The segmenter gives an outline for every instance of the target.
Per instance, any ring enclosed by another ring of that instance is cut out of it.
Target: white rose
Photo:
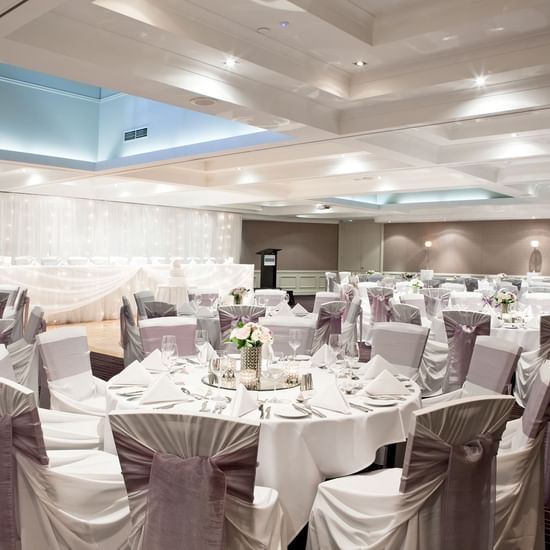
[[[262,341],[261,340],[261,331],[257,329],[256,329],[252,331],[250,339],[254,342]]]
[[[265,329],[261,332],[260,336],[260,340],[263,344],[267,344],[272,343],[272,335],[270,330],[265,330]]]
[[[244,326],[240,328],[234,329],[234,337],[238,339],[243,340],[247,339],[250,335],[250,328],[245,325],[246,326]]]

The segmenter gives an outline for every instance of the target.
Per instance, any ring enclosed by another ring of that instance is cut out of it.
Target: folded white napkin
[[[150,373],[146,370],[142,364],[137,361],[135,361],[125,368],[118,374],[110,379],[109,384],[121,385],[121,384],[149,386],[153,379]]]
[[[145,369],[151,372],[159,372],[167,370],[165,366],[162,361],[162,355],[160,349],[154,349],[148,356],[144,358],[141,364]]]
[[[218,358],[218,355],[209,342],[206,342],[199,351],[198,355],[198,359],[201,364],[204,364],[210,361],[210,360]]]
[[[298,316],[303,316],[308,314],[308,311],[300,304],[296,304],[292,309],[293,313]]]
[[[239,384],[235,393],[235,395],[231,403],[227,409],[227,415],[235,417],[240,417],[257,409],[258,405],[257,401],[253,394],[245,388],[244,384]]]
[[[272,316],[290,317],[294,316],[294,314],[288,303],[284,302],[282,302],[272,314]]]
[[[346,414],[350,414],[350,407],[344,396],[336,385],[335,380],[334,382],[325,386],[315,393],[317,394],[310,400],[310,405],[313,406],[330,410]]]
[[[394,374],[399,374],[399,369],[386,360],[382,355],[376,355],[362,366],[359,370],[359,374],[364,377],[368,379],[373,379],[386,370]]]
[[[192,304],[188,303],[184,303],[186,304],[182,304],[177,308],[179,316],[180,315],[194,315],[195,313],[195,309]]]
[[[403,395],[408,394],[408,390],[392,373],[387,370],[384,370],[364,388],[366,392],[372,395]]]
[[[139,401],[140,404],[152,404],[154,403],[182,401],[183,402],[188,401],[188,398],[171,379],[168,373],[165,373],[158,377],[154,383],[147,389]]]
[[[319,350],[312,355],[311,362],[312,366],[325,366],[331,364],[335,360],[334,354],[330,347],[326,344],[323,344]]]

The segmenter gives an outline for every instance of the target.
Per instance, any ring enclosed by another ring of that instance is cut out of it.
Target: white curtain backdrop
[[[229,257],[239,260],[241,245],[241,216],[237,214],[70,198],[37,196],[9,193],[0,193],[0,256],[33,256],[38,258],[46,256],[126,256],[180,256],[184,258],[194,257],[198,262],[214,257],[218,263]]]

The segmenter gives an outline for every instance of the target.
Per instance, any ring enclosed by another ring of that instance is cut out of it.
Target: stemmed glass
[[[221,383],[228,370],[229,366],[229,359],[226,355],[226,350],[217,350],[218,358],[211,360],[211,368],[212,372],[216,375],[217,379],[217,386],[218,390],[216,395],[211,400],[226,402],[225,396],[221,392]]]
[[[290,329],[289,332],[289,338],[288,343],[290,347],[293,351],[293,361],[296,361],[296,352],[299,347],[301,342],[300,337],[299,331],[296,329]]]
[[[195,307],[195,311],[198,311],[202,303],[202,296],[199,294],[195,294],[193,301]]]
[[[264,372],[265,376],[273,381],[273,392],[272,396],[269,400],[270,403],[284,403],[285,400],[277,398],[276,394],[278,383],[283,377],[285,373],[284,355],[277,352],[273,361],[271,361],[269,368]]]
[[[202,357],[204,349],[208,340],[208,334],[206,330],[195,330],[195,345],[200,362],[205,362],[207,358]]]
[[[345,379],[343,388],[347,393],[351,393],[356,384],[354,381],[353,369],[357,367],[359,361],[360,355],[360,348],[358,343],[351,343],[346,345],[344,358],[346,367],[344,377]]]
[[[161,352],[162,362],[166,367],[169,371],[174,357],[177,356],[177,350],[176,339],[175,335],[163,335],[161,343]]]
[[[328,367],[333,369],[331,369],[333,373],[337,373],[339,368],[342,363],[342,342],[340,334],[330,334],[329,337],[328,346],[331,352],[331,356]]]

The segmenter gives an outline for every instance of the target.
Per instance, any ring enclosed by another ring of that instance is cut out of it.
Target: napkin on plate
[[[325,366],[331,364],[334,360],[334,354],[327,344],[323,344],[313,355],[311,359],[311,364],[316,367],[321,366]]]
[[[200,363],[204,364],[208,362],[213,359],[217,359],[218,355],[209,342],[206,342],[201,348],[197,356]]]
[[[365,389],[366,393],[373,395],[394,395],[399,396],[408,394],[408,390],[392,373],[387,370],[384,370],[373,380],[366,385]]]
[[[229,416],[239,417],[258,409],[258,404],[256,399],[251,392],[247,390],[243,384],[239,384],[235,393],[235,395],[231,403],[226,410]]]
[[[154,349],[148,356],[144,358],[141,364],[145,369],[151,372],[164,372],[167,370],[165,366],[162,361],[162,355],[160,349]]]
[[[290,317],[294,316],[294,314],[288,303],[284,302],[282,302],[273,313],[272,316]]]
[[[304,316],[308,314],[308,312],[301,304],[297,304],[292,308],[292,312],[297,316]]]
[[[137,361],[135,361],[125,368],[118,374],[110,379],[109,385],[138,385],[149,386],[153,379],[150,373],[146,370],[142,364]]]
[[[315,396],[310,400],[309,405],[345,414],[349,414],[351,411],[349,405],[344,396],[334,382],[325,386],[316,392]]]
[[[154,383],[148,388],[140,399],[138,404],[150,404],[168,402],[182,402],[189,401],[189,399],[171,379],[169,374],[165,373],[158,377]]]
[[[368,379],[374,379],[385,370],[389,371],[390,373],[397,374],[399,373],[399,369],[386,360],[382,355],[376,355],[366,363],[360,367],[359,372],[360,375]]]

